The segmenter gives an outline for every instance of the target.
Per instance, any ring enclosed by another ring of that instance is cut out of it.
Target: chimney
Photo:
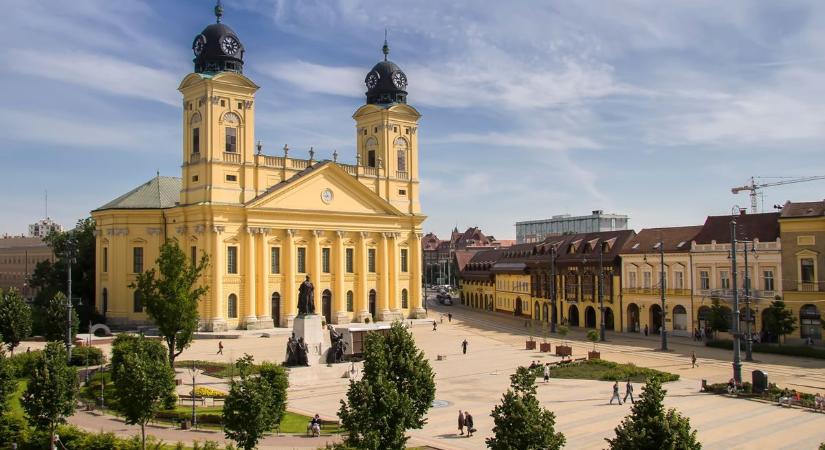
[[[745,208],[740,208],[740,216],[745,216],[747,213],[747,209]]]

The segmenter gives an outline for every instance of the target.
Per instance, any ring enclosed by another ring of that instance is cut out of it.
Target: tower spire
[[[214,9],[214,13],[216,17],[217,23],[220,23],[223,13],[223,8],[220,0],[217,0],[217,1],[216,5]]]
[[[386,62],[388,58],[389,48],[387,38],[387,28],[385,28],[385,37],[383,47],[382,46],[382,51],[384,55],[384,59]]]

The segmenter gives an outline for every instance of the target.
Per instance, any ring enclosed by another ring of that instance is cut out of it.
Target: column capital
[[[345,236],[345,231],[341,230],[336,230],[335,232],[338,238],[343,239]]]
[[[322,230],[313,230],[313,234],[315,237],[319,237],[323,236],[324,231]]]
[[[367,239],[369,236],[369,232],[363,231],[362,232],[361,230],[360,235],[362,239]]]
[[[286,229],[287,236],[294,237],[297,231],[294,229]]]
[[[194,232],[197,234],[201,234],[205,232],[205,225],[201,224],[198,224],[194,226]]]
[[[255,227],[247,227],[246,230],[247,233],[251,235],[255,234],[259,232],[259,228]]]
[[[420,232],[414,232],[413,235],[416,239],[421,240],[423,238],[424,234]]]
[[[220,225],[213,225],[212,230],[214,232],[218,234],[220,234],[224,232],[225,231],[225,227]]]

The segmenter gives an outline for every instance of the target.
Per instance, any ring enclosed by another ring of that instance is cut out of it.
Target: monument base
[[[205,327],[206,331],[215,332],[224,332],[228,330],[227,324],[224,319],[211,319],[205,323]]]
[[[274,324],[272,318],[263,316],[257,318],[256,322],[247,322],[246,327],[247,330],[254,330],[267,329],[274,328]]]
[[[370,322],[374,322],[373,318],[369,311],[359,311],[357,315],[357,321],[361,323],[365,323],[365,319],[369,319]]]
[[[326,328],[322,327],[323,315],[300,315],[296,317],[293,322],[293,329],[296,339],[303,338],[308,350],[307,358],[310,365],[314,365],[322,363],[328,346],[325,342],[324,336],[327,332]]]
[[[427,318],[427,311],[424,309],[419,307],[419,308],[414,309],[412,313],[413,317],[417,319],[423,319]]]
[[[334,320],[335,325],[336,324],[346,324],[350,322],[350,318],[349,313],[340,311],[336,313]]]

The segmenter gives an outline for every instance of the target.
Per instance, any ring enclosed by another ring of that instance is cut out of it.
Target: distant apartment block
[[[628,230],[628,215],[606,214],[601,210],[594,210],[590,215],[582,216],[572,216],[568,214],[556,215],[549,219],[522,221],[516,223],[516,240],[518,244],[544,241],[545,237],[573,234]]]

